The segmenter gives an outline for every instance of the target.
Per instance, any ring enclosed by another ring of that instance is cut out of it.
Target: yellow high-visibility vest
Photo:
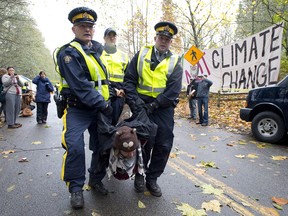
[[[104,58],[107,64],[106,66],[109,74],[109,80],[115,82],[123,82],[124,80],[124,72],[128,64],[129,60],[128,55],[123,52],[119,50],[115,53],[111,54],[108,53],[104,50],[101,56],[103,58]]]
[[[141,94],[149,96],[155,98],[166,89],[166,83],[169,77],[172,73],[178,61],[178,57],[177,55],[173,55],[168,58],[166,58],[160,62],[157,66],[154,71],[151,71],[150,67],[151,61],[151,55],[153,50],[153,46],[145,46],[140,49],[137,65],[137,69],[139,77],[138,81],[137,92]]]
[[[82,48],[81,44],[75,41],[70,42],[70,46],[74,47],[83,57],[85,61],[89,71],[92,81],[93,83],[94,81],[95,88],[104,98],[107,101],[109,98],[109,90],[108,81],[107,81],[105,72],[93,56],[92,54],[86,54]],[[69,85],[61,75],[59,70],[58,63],[56,66],[56,71],[60,74],[61,78],[61,85],[60,92],[62,88],[69,88]],[[57,53],[54,52],[54,58],[56,58],[56,63],[57,61]],[[59,48],[57,52],[59,52]]]

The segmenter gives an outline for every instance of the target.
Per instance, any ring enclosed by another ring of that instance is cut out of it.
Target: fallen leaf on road
[[[177,156],[177,154],[175,153],[170,153],[169,157],[172,158],[176,158]]]
[[[249,158],[253,158],[251,159],[257,158],[259,157],[255,154],[249,154],[245,157]]]
[[[239,158],[244,159],[245,157],[245,155],[235,155],[236,158]]]
[[[272,156],[272,160],[273,160],[277,161],[284,160],[288,159],[288,157],[286,156]]]
[[[212,194],[219,195],[223,194],[223,190],[214,188],[211,184],[206,184],[201,186],[203,190],[203,193],[206,194]]]
[[[7,151],[3,151],[0,153],[6,155],[9,154],[14,153],[16,151],[14,150],[5,150]]]
[[[272,203],[272,204],[275,208],[279,210],[283,210],[282,206],[279,205],[275,203]]]
[[[20,162],[28,162],[30,161],[26,158],[28,157],[24,157],[19,160],[17,161]]]
[[[201,206],[201,208],[205,209],[207,211],[205,212],[210,211],[211,211],[215,212],[220,213],[221,209],[221,205],[222,206],[218,200],[212,200],[208,202],[203,202]]]
[[[288,204],[288,200],[284,198],[279,198],[274,196],[270,199],[272,199],[272,201],[281,206]]]
[[[139,200],[138,201],[138,207],[142,209],[142,208],[146,208],[145,204]]]
[[[198,210],[190,206],[189,204],[185,203],[181,203],[181,205],[176,205],[177,207],[176,209],[180,210],[183,216],[207,216],[206,212],[204,211],[206,210],[200,209]]]
[[[267,145],[265,144],[260,144],[256,146],[258,147],[257,148],[263,149],[267,147]]]
[[[218,169],[218,168],[215,163],[216,162],[210,162],[212,161],[208,162],[202,161],[200,162],[203,167],[209,167]]]
[[[81,189],[88,191],[92,190],[91,189],[91,188],[88,184],[84,184],[83,188]]]
[[[238,144],[242,145],[246,145],[247,143],[247,141],[245,140],[240,140],[239,139]]]
[[[9,192],[13,191],[16,187],[15,185],[11,185],[11,186],[7,188],[7,192]]]
[[[34,145],[38,145],[43,143],[40,141],[35,141],[31,143]]]

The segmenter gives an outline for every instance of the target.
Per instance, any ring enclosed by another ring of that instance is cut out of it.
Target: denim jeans
[[[198,99],[197,97],[198,107],[198,112],[199,118],[199,122],[202,123],[208,124],[208,97],[199,97]]]
[[[196,113],[196,109],[197,105],[196,107],[197,99],[195,98],[191,99],[189,99],[190,116],[191,118],[196,119],[197,117]]]

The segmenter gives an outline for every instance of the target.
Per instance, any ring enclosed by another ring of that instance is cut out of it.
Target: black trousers
[[[50,103],[46,102],[38,102],[36,103],[37,107],[36,115],[36,119],[37,123],[39,121],[47,120],[48,112],[48,104]]]

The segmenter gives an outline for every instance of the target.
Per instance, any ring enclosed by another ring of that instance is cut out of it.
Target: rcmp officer
[[[96,119],[99,111],[108,117],[112,115],[112,108],[108,102],[109,94],[108,79],[107,72],[103,63],[100,59],[103,49],[100,43],[92,40],[94,33],[94,25],[97,19],[97,15],[95,11],[89,8],[83,7],[79,7],[74,9],[69,13],[68,18],[73,25],[72,30],[76,37],[68,44],[63,46],[54,53],[56,67],[61,77],[60,89],[60,93],[67,103],[66,108],[62,117],[63,121],[62,146],[66,151],[63,156],[61,177],[66,183],[71,194],[71,206],[75,209],[83,208],[84,202],[82,189],[85,181],[85,169],[84,132],[88,129],[90,136],[90,140],[89,147],[93,152],[89,171],[90,175],[89,184],[92,188],[98,189],[102,192],[106,190],[101,181],[104,176],[101,177],[94,175],[97,163],[99,161],[97,149],[99,144],[97,133],[97,128]]]
[[[126,101],[133,113],[138,112],[141,107],[145,107],[150,120],[158,125],[158,128],[153,147],[147,143],[144,148],[144,163],[146,167],[146,186],[152,195],[159,197],[162,195],[161,188],[157,183],[157,179],[163,172],[167,163],[173,143],[174,115],[174,108],[179,94],[181,90],[182,76],[182,68],[180,64],[180,58],[176,55],[172,54],[169,49],[172,42],[172,37],[177,34],[177,28],[172,22],[160,22],[155,25],[156,36],[154,37],[155,45],[142,47],[138,53],[132,59],[124,78],[124,88],[126,96]],[[145,188],[145,184],[144,177],[140,175],[135,176],[134,186],[137,192],[142,192]]]
[[[113,109],[112,124],[116,125],[120,116],[122,112],[125,101],[124,98],[124,92],[123,87],[124,75],[126,71],[129,60],[128,55],[117,48],[116,44],[117,34],[115,29],[111,28],[107,28],[104,33],[104,42],[105,40],[103,55],[102,53],[102,58],[106,61],[110,84],[111,84],[111,92],[114,92],[110,96],[111,100],[111,104]]]

